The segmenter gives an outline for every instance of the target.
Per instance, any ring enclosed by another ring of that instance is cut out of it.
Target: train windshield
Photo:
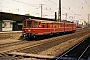
[[[23,27],[26,27],[26,21],[23,22]]]
[[[32,21],[29,21],[28,20],[27,25],[29,28],[32,27]]]

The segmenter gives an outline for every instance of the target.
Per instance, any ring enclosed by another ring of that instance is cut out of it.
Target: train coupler
[[[24,34],[20,36],[18,40],[25,40],[26,39]]]

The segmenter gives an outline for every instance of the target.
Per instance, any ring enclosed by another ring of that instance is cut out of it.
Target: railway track
[[[29,43],[29,41],[17,41],[19,42],[14,42],[10,43],[0,44],[0,48],[5,48],[5,47],[17,45],[22,44]]]
[[[0,44],[0,48],[11,46],[18,45],[19,44],[28,43],[28,41],[19,41],[15,42],[8,43],[2,44]]]
[[[21,48],[21,50],[29,47],[32,47],[39,44],[47,42],[49,40],[46,40],[42,41],[21,41],[20,43],[20,41],[16,43],[9,43],[5,45],[6,44],[0,45],[1,47],[0,52],[1,56],[2,54],[6,54],[10,52],[17,51],[19,51]]]
[[[90,37],[88,38],[87,38],[74,46],[65,52],[61,55],[55,58],[54,60],[89,60],[90,58],[89,59],[90,51]]]
[[[3,46],[3,48],[1,47],[3,49],[0,49],[0,54],[3,54],[4,52],[6,54],[10,53],[10,52],[16,51],[17,52],[33,53],[33,54],[38,54],[40,52],[44,51],[45,50],[54,46],[57,45],[70,39],[76,38],[85,34],[87,34],[89,31],[78,32],[71,35],[62,38],[57,38],[57,37],[56,38],[47,39],[45,41],[34,41],[34,42],[31,41],[30,42],[27,42],[27,41],[24,43],[24,42],[21,42],[21,43],[14,43],[14,44],[13,43],[12,44],[11,43],[9,45],[7,44],[6,45],[2,45]],[[76,36],[76,34],[78,35]],[[57,39],[56,39],[57,38]],[[61,41],[60,41],[61,40]],[[7,45],[8,45],[8,46]]]
[[[68,36],[64,38],[61,39],[61,41],[58,39],[52,40],[48,42],[42,43],[39,44],[32,47],[29,47],[25,49],[17,51],[20,52],[29,53],[34,54],[38,54],[38,53],[43,51],[47,49],[57,45],[61,43],[69,40],[72,39],[82,36],[88,33],[89,32],[85,33],[85,32],[80,34],[74,35],[72,35],[68,37]]]
[[[45,43],[37,44],[39,45],[35,45],[32,47],[28,47],[17,51],[20,52],[27,53],[34,54],[38,54],[38,53],[43,51],[54,46],[59,44],[70,39],[77,38],[75,37],[83,36],[85,33],[86,32],[76,35],[78,36],[74,35],[72,36],[74,37],[70,36],[68,36],[72,38],[66,38],[68,37],[62,38],[62,42],[59,42],[61,41],[57,39],[57,40],[50,41]],[[86,35],[88,33],[87,31]],[[65,41],[65,39],[66,39],[66,40]],[[23,53],[21,53],[21,54],[22,54]]]

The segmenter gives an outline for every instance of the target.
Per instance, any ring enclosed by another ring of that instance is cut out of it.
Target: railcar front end
[[[22,37],[26,39],[29,38],[34,35],[32,29],[32,24],[33,26],[32,20],[24,20],[22,23]]]

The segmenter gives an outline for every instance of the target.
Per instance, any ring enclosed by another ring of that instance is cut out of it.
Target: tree
[[[28,14],[25,14],[25,16],[30,16],[29,12]]]

